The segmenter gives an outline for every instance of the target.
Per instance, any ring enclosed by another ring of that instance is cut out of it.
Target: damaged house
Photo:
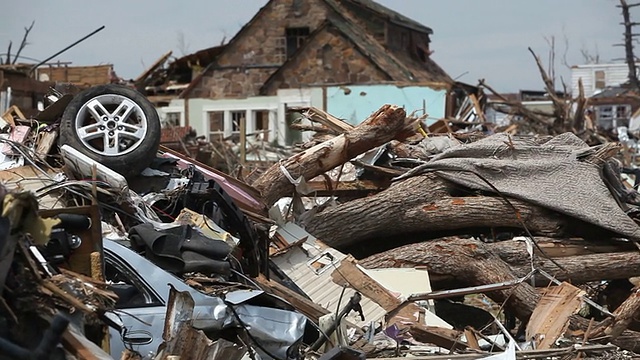
[[[628,67],[626,63],[613,63],[609,64],[591,64],[572,66],[572,87],[574,95],[579,92],[578,81],[582,80],[585,97],[589,98],[589,108],[587,113],[595,126],[602,130],[615,132],[617,128],[623,126],[631,129],[630,120],[640,107],[640,103],[636,92],[628,86]]]
[[[436,119],[445,117],[446,101],[453,82],[444,70],[431,59],[430,36],[434,33],[431,29],[392,10],[368,0],[270,0],[223,48],[217,47],[215,59],[202,69],[203,62],[193,62],[198,73],[180,95],[180,99],[174,99],[159,110],[166,118],[179,119],[181,126],[189,126],[210,140],[222,136],[226,137],[239,133],[241,120],[246,119],[246,134],[260,133],[264,141],[286,144],[301,140],[300,132],[290,130],[288,125],[293,119],[286,116],[288,107],[315,106],[349,122],[355,124],[377,109],[380,103],[397,103],[411,111],[419,110]]]

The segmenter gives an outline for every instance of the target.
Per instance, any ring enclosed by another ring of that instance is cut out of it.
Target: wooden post
[[[244,116],[242,117],[241,117],[239,126],[240,128],[240,162],[243,166],[244,165],[246,161],[246,117]]]

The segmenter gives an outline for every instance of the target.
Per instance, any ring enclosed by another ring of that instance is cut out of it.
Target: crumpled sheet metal
[[[180,292],[172,288],[169,299],[167,319],[173,319],[179,322],[191,321],[193,327],[207,331],[214,331],[241,326],[245,327],[253,338],[270,353],[281,359],[288,359],[293,346],[299,343],[304,333],[306,322],[306,317],[299,313],[292,311],[253,305],[243,303],[265,293],[263,291],[249,290],[240,290],[228,293],[225,297],[226,302],[219,298],[218,304],[208,307],[206,314],[201,313],[194,319],[193,309],[194,305],[193,300],[188,292]],[[174,320],[165,324],[165,341],[170,341],[170,337],[176,335],[178,326]],[[261,356],[266,359],[271,358],[256,347]],[[239,317],[241,324],[237,321]]]
[[[438,155],[429,162],[414,169],[399,178],[430,170],[438,170],[437,175],[451,182],[473,189],[491,192],[495,191],[476,175],[467,171],[479,173],[498,189],[502,194],[523,200],[584,221],[631,239],[640,239],[640,228],[620,207],[603,181],[601,174],[603,167],[578,159],[581,154],[592,149],[574,134],[566,133],[557,136],[546,142],[541,143],[530,137],[511,137],[506,134],[500,133],[472,143],[453,147]]]
[[[292,311],[248,305],[241,305],[234,308],[236,312],[244,324],[249,328],[249,332],[260,344],[264,348],[279,359],[288,359],[294,357],[289,355],[293,346],[298,343],[304,333],[306,322],[304,315]],[[261,349],[255,349],[260,353],[263,358],[269,358],[266,354],[262,353]],[[225,323],[225,325],[232,326],[236,321]],[[295,355],[294,351],[291,355]]]

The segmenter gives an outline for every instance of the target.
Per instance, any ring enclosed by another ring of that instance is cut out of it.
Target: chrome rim
[[[76,117],[75,130],[82,144],[95,153],[106,156],[119,156],[132,152],[141,145],[146,135],[148,127],[148,121],[141,107],[133,101],[125,96],[114,94],[106,94],[95,97],[84,104],[80,109]]]

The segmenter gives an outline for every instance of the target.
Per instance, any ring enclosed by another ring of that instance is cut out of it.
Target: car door
[[[166,314],[166,305],[169,299],[170,287],[182,292],[189,292],[195,303],[194,316],[194,324],[213,325],[217,328],[221,327],[224,319],[220,319],[220,313],[214,310],[224,302],[219,298],[205,295],[190,287],[180,279],[157,266],[119,241],[105,239],[103,243],[105,258],[105,279],[111,282],[110,288],[121,295],[116,306],[126,330],[123,336],[115,330],[111,330],[111,355],[115,358],[119,358],[126,346],[152,359],[158,347],[163,342],[162,335]]]
[[[122,334],[115,329],[110,329],[110,345],[111,355],[118,359],[126,348],[139,352],[144,358],[153,358],[158,347],[162,342],[162,334],[166,310],[165,300],[152,288],[140,273],[140,269],[136,269],[116,253],[105,250],[105,279],[112,284],[108,287],[120,297],[116,305],[117,313],[122,321],[123,329]]]

